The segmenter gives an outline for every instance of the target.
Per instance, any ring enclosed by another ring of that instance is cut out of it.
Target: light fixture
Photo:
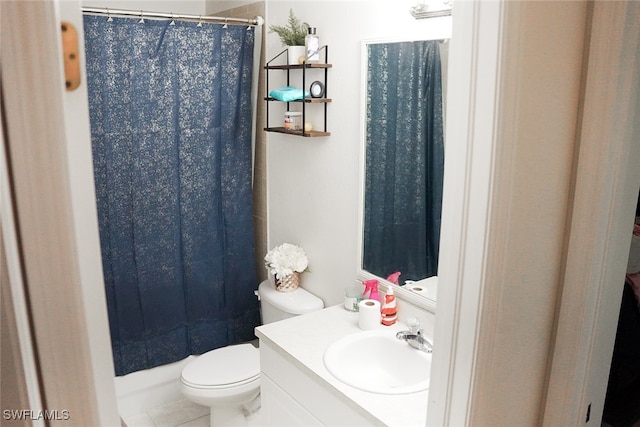
[[[410,8],[411,15],[416,19],[432,18],[433,17],[450,16],[452,12],[451,12],[453,0],[418,0],[416,5]]]

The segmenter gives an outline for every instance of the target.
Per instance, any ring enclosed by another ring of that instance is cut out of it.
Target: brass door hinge
[[[61,25],[62,43],[64,59],[65,82],[66,90],[71,91],[75,90],[80,84],[80,67],[78,47],[78,35],[74,26],[67,22],[62,22]]]

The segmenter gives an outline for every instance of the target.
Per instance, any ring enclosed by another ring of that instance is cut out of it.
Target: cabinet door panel
[[[261,419],[263,427],[297,427],[301,426],[314,427],[323,427],[323,424],[319,421],[267,376],[263,373],[261,379]]]

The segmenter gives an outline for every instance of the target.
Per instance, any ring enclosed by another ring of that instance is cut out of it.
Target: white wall
[[[254,3],[259,0],[210,0],[205,0],[205,4],[206,14],[211,15],[215,15],[221,12],[247,5]]]
[[[115,9],[142,10],[152,12],[160,12],[177,13],[199,15],[206,15],[205,4],[205,0],[82,0],[81,5],[89,7],[107,7]]]
[[[298,244],[304,248],[310,258],[310,272],[303,275],[303,287],[322,298],[327,306],[341,302],[345,285],[353,283],[359,262],[356,258],[358,243],[358,174],[360,158],[361,44],[363,40],[376,39],[404,40],[409,39],[437,39],[451,37],[451,17],[416,21],[408,12],[414,2],[381,0],[340,2],[334,1],[273,1],[266,3],[266,25],[285,25],[291,7],[298,18],[316,28],[322,45],[329,45],[329,62],[333,64],[328,77],[328,96],[334,100],[328,107],[328,130],[332,136],[319,138],[307,138],[271,133],[267,134],[267,178],[269,222],[269,248],[284,242]],[[267,32],[266,56],[269,60],[283,49],[277,36]],[[270,106],[270,124],[275,127],[282,116],[284,106]],[[322,127],[320,119],[312,116],[314,128]],[[270,88],[278,87],[276,78],[270,77]]]
[[[82,0],[83,6],[117,8],[124,9],[137,10],[141,9],[146,11],[155,12],[169,12],[197,15],[216,15],[217,13],[241,6],[250,4],[256,2],[253,0]]]

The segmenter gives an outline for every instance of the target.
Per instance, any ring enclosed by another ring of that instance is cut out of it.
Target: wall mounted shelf
[[[332,102],[332,98],[327,98],[327,79],[328,69],[333,67],[327,62],[328,54],[328,47],[325,45],[320,48],[320,52],[324,51],[324,63],[284,64],[272,64],[279,58],[286,58],[287,49],[286,49],[266,63],[264,67],[267,73],[266,78],[266,95],[264,99],[267,103],[266,114],[266,122],[267,126],[264,130],[270,132],[274,132],[305,137],[317,137],[328,136],[331,134],[327,130],[327,105]],[[296,80],[301,82],[302,87],[305,92],[308,90],[307,85],[307,72],[312,69],[319,70],[324,70],[324,77],[323,81],[324,89],[323,97],[315,98],[317,97],[306,96],[302,99],[286,102],[286,111],[290,111],[290,104],[301,104],[302,122],[303,129],[289,129],[282,126],[270,127],[270,107],[273,102],[284,102],[269,96],[270,91],[269,86],[269,72],[272,70],[286,71],[286,82],[287,86],[291,86],[291,73],[293,70],[296,74]],[[305,131],[304,126],[307,116],[307,104],[319,104],[323,106],[323,130],[315,130]]]

